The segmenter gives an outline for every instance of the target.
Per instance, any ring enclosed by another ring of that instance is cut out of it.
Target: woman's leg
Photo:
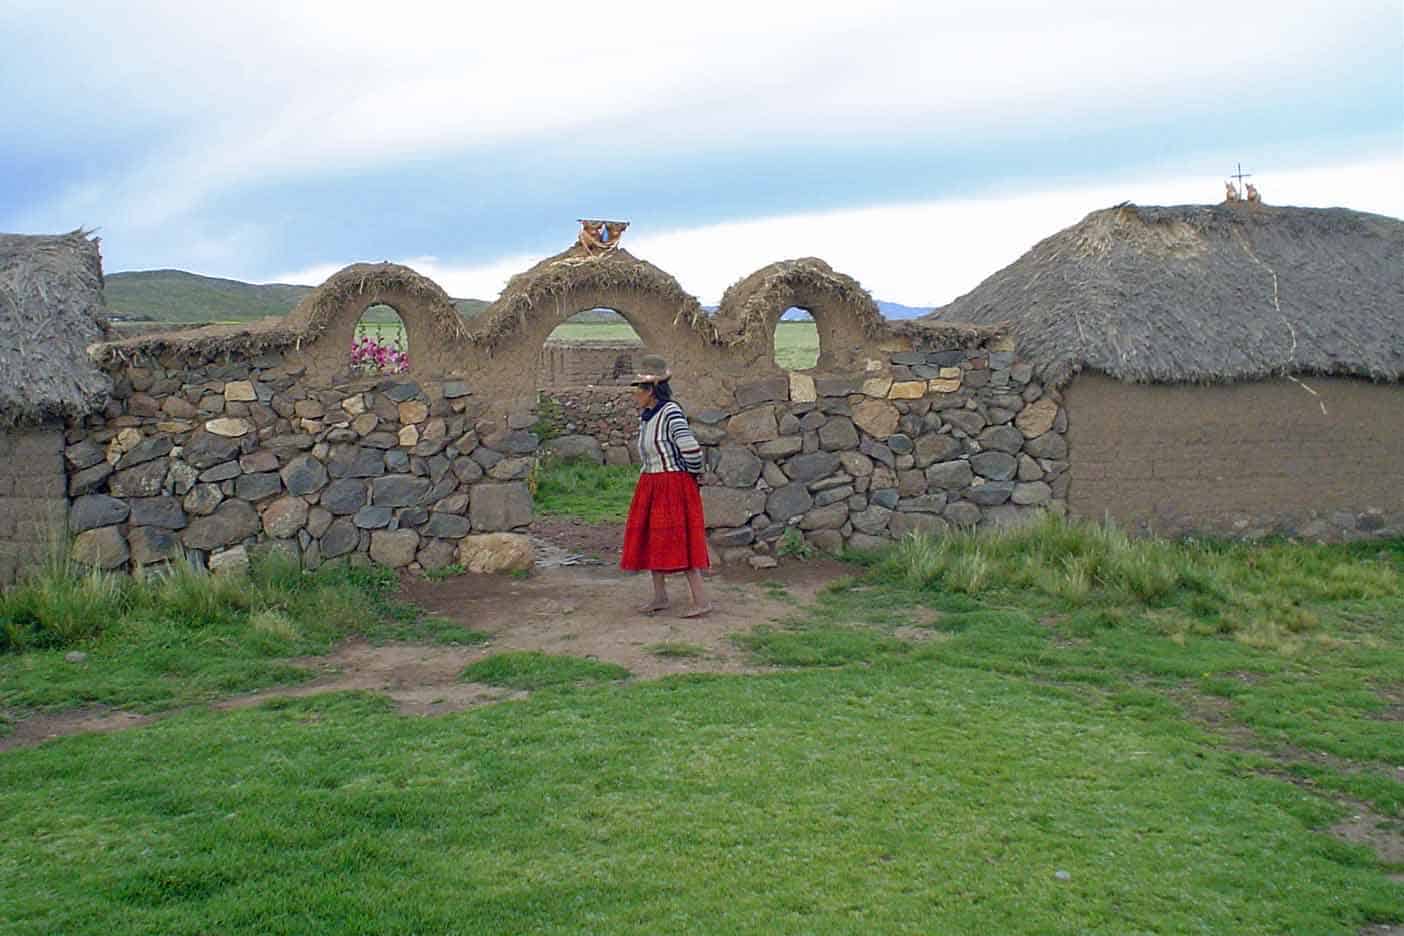
[[[692,568],[685,572],[691,595],[691,606],[682,616],[686,618],[700,617],[711,611],[711,607],[705,596],[700,569]]]
[[[654,596],[652,601],[640,607],[639,610],[644,613],[650,613],[665,609],[669,606],[669,600],[666,590],[664,573],[653,571],[651,575],[654,592]]]

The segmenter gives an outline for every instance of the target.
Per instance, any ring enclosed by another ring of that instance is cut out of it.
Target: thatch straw
[[[158,358],[168,355],[190,362],[206,362],[255,356],[297,346],[305,339],[301,333],[288,328],[284,317],[275,316],[248,323],[192,327],[178,326],[95,345],[89,349],[89,356],[100,366],[108,369],[146,357]]]
[[[947,350],[976,348],[993,339],[1009,333],[1009,325],[1002,323],[991,325],[976,325],[964,322],[950,322],[928,319],[887,322],[887,327],[893,334],[908,338],[914,350]]]
[[[102,270],[97,241],[79,230],[64,235],[38,236],[0,234],[0,427],[40,423],[53,419],[77,419],[102,406],[111,388],[110,380],[86,357],[86,346],[107,336],[102,294]]]
[[[563,310],[560,304],[569,295],[596,292],[632,292],[673,312],[675,321],[684,322],[710,340],[715,340],[715,329],[696,299],[684,290],[675,278],[650,263],[638,259],[621,248],[601,254],[589,254],[577,245],[542,261],[510,279],[499,298],[472,321],[470,339],[491,349],[499,346],[523,329],[532,320],[542,315],[558,320],[563,311],[573,314],[582,309]]]
[[[884,331],[886,323],[871,295],[853,278],[834,271],[825,261],[810,257],[771,263],[729,287],[722,298],[716,320],[721,339],[727,344],[741,344],[765,333],[771,322],[790,307],[833,309],[851,318],[866,337],[876,337]]]
[[[1298,373],[1360,376],[1380,380],[1400,380],[1404,369],[1404,221],[1348,210],[1243,205],[1142,207],[1127,204],[1094,212],[1078,224],[1053,235],[927,320],[984,323],[1009,322],[1021,353],[1038,367],[1045,380],[1059,384],[1084,367],[1132,382],[1224,382]]]

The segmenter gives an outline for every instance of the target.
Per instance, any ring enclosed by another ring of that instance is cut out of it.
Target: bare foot
[[[642,614],[652,614],[667,609],[670,605],[669,601],[665,600],[663,601],[653,600],[637,607],[637,611]]]
[[[699,618],[708,614],[712,611],[712,607],[709,603],[704,605],[692,605],[679,616],[683,618]]]

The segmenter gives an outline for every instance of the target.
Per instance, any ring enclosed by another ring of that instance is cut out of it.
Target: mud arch
[[[357,325],[367,308],[378,303],[393,308],[404,324],[411,365],[410,376],[442,374],[459,369],[471,349],[466,325],[444,290],[434,281],[401,264],[355,264],[338,271],[302,300],[289,316],[286,324],[303,338],[303,358],[310,377],[330,381],[348,371],[349,352]]]

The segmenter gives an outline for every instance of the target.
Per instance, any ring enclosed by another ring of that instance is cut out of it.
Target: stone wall
[[[1326,540],[1401,535],[1404,525],[1404,387],[1350,378],[1301,377],[1209,386],[1127,384],[1098,374],[1081,374],[1067,387],[1067,399],[1076,419],[1068,438],[1076,453],[1069,506],[1074,514],[1096,520],[1108,516],[1133,531],[1175,536],[1191,532],[1240,537],[1276,534]]]
[[[105,411],[68,430],[66,450],[75,558],[101,568],[148,565],[184,555],[213,566],[246,561],[249,548],[260,545],[294,554],[310,569],[330,560],[367,562],[426,570],[464,560],[459,548],[473,549],[477,534],[519,529],[531,520],[531,498],[526,481],[539,441],[522,420],[483,416],[484,406],[463,381],[414,382],[392,379],[323,387],[307,381],[301,367],[274,353],[243,362],[208,363],[144,360],[113,371],[115,389]]]
[[[13,584],[19,575],[43,562],[54,548],[62,544],[67,512],[63,455],[64,436],[62,428],[52,424],[43,427],[0,431],[0,588]]]
[[[564,342],[551,340],[546,342],[542,349],[539,370],[539,385],[541,389],[580,388],[590,386],[616,386],[621,379],[636,372],[635,360],[642,352],[642,346],[638,342],[618,341],[578,341]]]
[[[736,386],[734,409],[706,409],[692,414],[692,426],[708,451],[702,493],[710,541],[726,561],[773,550],[789,528],[796,528],[813,546],[874,548],[912,531],[942,532],[954,528],[1025,523],[1043,509],[1065,510],[1068,479],[1067,419],[1058,391],[1035,383],[1031,366],[1016,362],[1010,344],[997,339],[989,345],[969,349],[933,347],[889,354],[867,375],[823,377],[798,373]]]
[[[584,387],[544,391],[539,411],[552,421],[552,430],[563,435],[580,435],[592,437],[600,444],[605,461],[610,464],[622,465],[639,462],[636,441],[638,429],[638,412],[633,402],[631,387]]]

